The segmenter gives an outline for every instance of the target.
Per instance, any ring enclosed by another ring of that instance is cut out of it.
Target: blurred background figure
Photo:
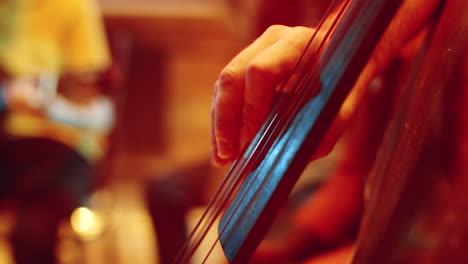
[[[110,60],[105,34],[97,4],[92,0],[8,0],[0,2],[0,97],[2,113],[0,147],[0,194],[3,201],[9,201],[10,208],[15,212],[14,226],[10,237],[16,263],[56,263],[57,230],[61,221],[80,205],[91,190],[93,179],[93,167],[105,152],[107,135],[112,127],[114,118],[112,102],[102,93],[98,80],[101,72],[109,66]]]
[[[106,181],[100,181],[114,192],[115,207],[108,217],[112,220],[103,236],[96,240],[86,241],[85,250],[78,253],[78,259],[86,263],[158,263],[154,247],[145,247],[153,238],[145,205],[138,203],[148,179],[153,179],[175,174],[184,176],[201,172],[199,179],[212,170],[208,165],[210,157],[208,110],[212,85],[220,66],[225,63],[238,47],[226,29],[225,3],[221,1],[101,1],[105,13],[106,37],[96,3],[90,1],[32,0],[2,1],[0,66],[2,70],[2,126],[1,183],[2,210],[16,211],[12,231],[0,238],[8,238],[17,263],[69,263],[56,253],[62,254],[57,227],[87,197],[95,182],[96,166],[108,161],[105,167]],[[204,203],[210,196],[210,190],[195,198]],[[103,249],[88,255],[95,242]],[[106,38],[110,39],[109,44],[113,60],[111,65]],[[206,185],[217,185],[213,180],[206,180]],[[102,77],[100,73],[108,67],[112,67]],[[189,205],[199,205],[197,201],[191,201]]]
[[[209,166],[211,154],[209,112],[213,84],[223,66],[240,50],[256,38],[271,24],[302,25],[315,25],[330,1],[240,0],[100,0],[105,30],[96,3],[86,0],[4,0],[0,5],[0,64],[2,80],[0,107],[3,107],[0,185],[2,201],[13,200],[17,214],[16,226],[11,234],[13,250],[18,263],[75,263],[57,259],[57,226],[97,188],[112,191],[110,214],[105,215],[104,230],[99,237],[86,241],[78,253],[80,261],[93,264],[108,263],[169,263],[177,252],[198,216],[199,209],[205,206],[226,170]],[[334,156],[309,175],[293,197],[307,197],[329,173],[334,164]],[[358,206],[353,219],[359,218]],[[21,256],[36,260],[21,260]]]

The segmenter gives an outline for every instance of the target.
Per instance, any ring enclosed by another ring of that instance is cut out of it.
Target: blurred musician
[[[100,156],[100,149],[90,142],[100,141],[99,136],[90,140],[90,135],[105,135],[112,125],[113,116],[111,103],[105,99],[97,89],[95,82],[99,72],[105,70],[110,61],[98,5],[92,0],[6,0],[0,2],[0,86],[0,109],[2,113],[2,135],[0,139],[0,194],[3,200],[7,199],[13,202],[17,218],[11,238],[16,263],[58,263],[55,251],[57,240],[57,228],[61,220],[68,215],[91,189],[92,162]],[[58,96],[57,89],[59,84],[67,91]]]

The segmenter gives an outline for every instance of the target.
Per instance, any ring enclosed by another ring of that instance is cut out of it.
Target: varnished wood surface
[[[279,110],[272,120],[292,119],[290,123],[284,123],[267,120],[264,127],[285,127],[284,132],[279,133],[273,130],[259,131],[257,138],[273,138],[268,140],[254,140],[247,150],[257,148],[264,151],[255,151],[253,155],[253,161],[248,160],[247,169],[240,170],[247,178],[229,206],[220,223],[220,241],[230,263],[245,263],[249,259],[271,225],[280,208],[285,202],[292,188],[321,141],[325,136],[330,126],[348,93],[357,79],[394,14],[398,8],[400,1],[363,1],[352,2],[340,20],[323,54],[317,62],[322,64],[319,71],[310,73],[305,80],[304,94],[300,97],[309,98],[308,93],[315,94],[310,100],[306,100],[296,112],[283,110]],[[293,103],[299,104],[300,100],[291,99]],[[320,80],[315,82],[307,80]],[[317,78],[311,77],[316,74]]]
[[[466,194],[468,187],[466,173],[466,151],[459,151],[466,147],[466,130],[459,129],[466,126],[466,93],[466,81],[461,77],[468,39],[468,2],[461,0],[448,0],[435,28],[434,35],[420,61],[419,70],[411,73],[413,79],[404,88],[396,114],[384,139],[384,144],[377,158],[377,163],[369,180],[366,210],[358,240],[357,250],[353,264],[390,263],[467,263],[468,257],[465,253],[468,246],[466,225],[468,204]]]

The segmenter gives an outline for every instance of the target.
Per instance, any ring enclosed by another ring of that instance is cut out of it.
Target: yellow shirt
[[[99,11],[97,4],[92,0],[0,0],[0,67],[12,76],[37,75],[44,72],[54,73],[101,70],[108,66],[110,60],[107,44]]]

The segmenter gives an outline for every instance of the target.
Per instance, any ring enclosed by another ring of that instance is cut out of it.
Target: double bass
[[[270,226],[281,205],[285,202],[294,184],[316,150],[388,25],[402,1],[384,0],[347,0],[340,4],[331,23],[320,23],[317,32],[324,26],[327,33],[321,38],[312,37],[294,71],[284,90],[289,91],[280,94],[269,116],[255,138],[234,163],[177,259],[174,263],[189,263],[212,226],[220,218],[217,238],[229,263],[247,263]],[[419,56],[417,75],[404,83],[415,88],[404,90],[402,104],[391,123],[379,156],[378,161],[369,179],[374,187],[370,195],[372,199],[368,207],[374,209],[365,214],[353,263],[381,263],[399,248],[395,235],[407,230],[410,225],[400,219],[411,219],[407,208],[418,208],[417,203],[405,207],[405,201],[412,199],[409,195],[422,180],[418,176],[429,171],[419,168],[428,160],[434,161],[434,155],[426,155],[427,151],[431,153],[441,149],[445,152],[453,152],[453,144],[448,147],[431,143],[442,135],[436,110],[421,105],[428,104],[442,111],[446,105],[441,103],[439,96],[452,78],[454,66],[460,63],[456,56],[463,57],[463,45],[467,43],[465,35],[467,23],[464,14],[468,7],[464,1],[444,1],[444,6],[440,8],[439,21],[433,28],[424,48],[426,54]],[[449,69],[434,71],[434,64],[426,63],[431,60],[439,61]],[[424,92],[428,93],[428,101],[418,100],[415,104],[413,100]],[[379,211],[378,202],[385,202],[382,197],[390,196],[391,200]],[[214,247],[214,242],[203,262],[210,263],[210,253]],[[435,179],[426,185],[432,187],[437,183]],[[388,191],[388,181],[396,191]],[[459,122],[449,119],[449,124]]]

